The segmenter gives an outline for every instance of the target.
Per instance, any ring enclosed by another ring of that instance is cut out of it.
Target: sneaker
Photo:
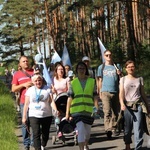
[[[45,150],[45,147],[41,146],[41,150]]]
[[[59,139],[61,136],[62,138],[62,133],[60,131],[58,134]]]
[[[111,139],[112,135],[112,131],[107,131],[106,135],[107,133],[107,138],[110,139]]]
[[[20,106],[17,105],[17,109],[16,107],[18,113],[19,111],[20,113]]]
[[[84,150],[89,150],[89,148],[86,144],[86,146],[84,146]]]
[[[25,147],[25,149],[23,150],[30,150],[30,147]]]
[[[112,130],[112,136],[115,136],[113,137],[118,136],[119,136],[120,133],[115,130]]]

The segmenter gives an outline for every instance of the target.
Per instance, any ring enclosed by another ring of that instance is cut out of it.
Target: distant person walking
[[[31,77],[33,74],[33,69],[30,69],[29,66],[28,58],[25,56],[21,56],[19,60],[19,65],[21,68],[22,69],[18,71],[14,74],[12,82],[12,92],[20,92],[20,100],[21,116],[23,113],[23,111],[25,99],[25,93],[28,88],[33,85],[31,81]],[[23,124],[22,128],[23,142],[24,142],[25,150],[29,150],[30,148],[30,136],[29,132],[25,126]],[[29,123],[29,121],[27,122]],[[27,125],[29,126],[29,124]]]
[[[125,150],[131,150],[130,145],[132,142],[131,138],[132,134],[132,129],[134,129],[134,136],[135,150],[142,150],[143,136],[143,112],[146,105],[146,110],[148,114],[150,111],[149,112],[148,102],[145,95],[143,84],[143,78],[141,77],[137,77],[135,74],[135,65],[134,61],[130,60],[126,62],[125,67],[127,74],[127,75],[121,78],[120,81],[120,91],[119,95],[121,108],[124,112],[124,141],[126,146]]]
[[[118,134],[116,130],[117,128],[117,120],[119,109],[119,102],[118,93],[119,89],[118,76],[119,75],[121,74],[120,70],[117,70],[114,65],[112,59],[112,54],[110,50],[106,50],[104,53],[104,55],[105,63],[100,65],[98,68],[97,74],[98,82],[98,90],[101,101],[102,100],[104,116],[104,124],[105,130],[108,138],[109,140],[112,136],[117,136]]]
[[[90,63],[91,61],[89,57],[85,56],[82,58],[82,60],[87,66],[89,74],[89,78],[90,77],[95,79],[95,70],[91,68]]]
[[[84,62],[79,62],[76,68],[77,78],[71,81],[71,84],[68,92],[69,96],[67,104],[66,117],[66,119],[70,119],[68,118],[72,117],[76,124],[76,128],[78,132],[78,141],[79,149],[82,150],[89,150],[88,143],[90,138],[91,130],[91,126],[93,123],[94,119],[92,116],[94,104],[98,109],[97,99],[95,99],[96,91],[95,80],[92,78],[88,77],[89,74],[87,66]]]

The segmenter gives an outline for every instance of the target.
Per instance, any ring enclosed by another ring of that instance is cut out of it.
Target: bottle
[[[60,124],[60,119],[57,115],[55,119],[55,124]]]

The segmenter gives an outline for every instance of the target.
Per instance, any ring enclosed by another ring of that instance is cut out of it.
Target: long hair
[[[60,65],[62,67],[64,72],[63,77],[64,79],[66,77],[65,68],[61,63],[58,63],[55,68],[54,73],[55,78],[56,77],[57,80],[58,78],[57,70]]]

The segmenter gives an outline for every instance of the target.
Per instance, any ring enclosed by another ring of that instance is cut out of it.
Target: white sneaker
[[[88,146],[84,146],[84,150],[89,150],[89,147]]]
[[[45,147],[41,146],[41,150],[45,150]]]

